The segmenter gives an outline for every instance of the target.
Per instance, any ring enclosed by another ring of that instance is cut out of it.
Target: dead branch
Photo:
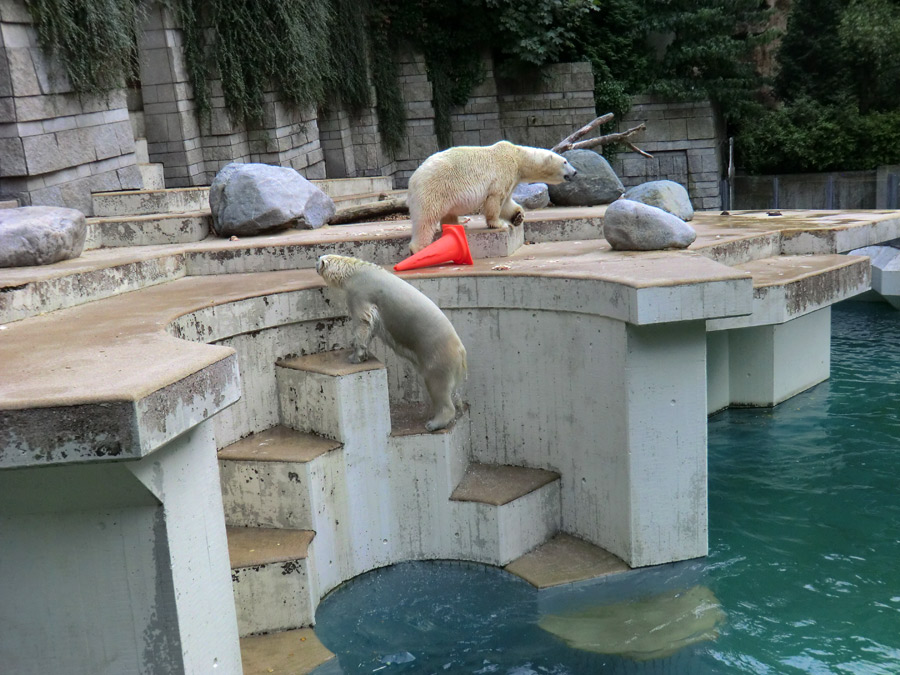
[[[561,152],[578,149],[584,149],[621,142],[638,132],[646,128],[645,124],[642,123],[623,132],[613,133],[574,143],[568,143],[568,147],[564,146]]]
[[[329,221],[330,225],[358,222],[409,210],[404,196],[399,198],[387,199],[343,208],[337,211]]]
[[[550,150],[559,153],[572,148],[564,146],[569,146],[578,139],[584,136],[597,127],[614,119],[614,113],[607,113],[596,118],[588,124],[577,130],[561,141]]]

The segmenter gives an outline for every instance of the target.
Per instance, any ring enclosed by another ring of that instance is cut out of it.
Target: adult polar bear
[[[323,255],[318,259],[316,269],[327,285],[345,291],[353,329],[351,362],[358,363],[368,360],[370,343],[376,335],[401,356],[412,362],[424,380],[432,405],[432,418],[424,425],[429,432],[444,428],[454,419],[456,412],[454,397],[457,388],[466,379],[466,350],[451,323],[434,302],[407,282],[376,265],[355,258],[337,255]]]
[[[576,171],[564,157],[549,150],[516,145],[506,141],[501,141],[489,146],[463,146],[453,147],[429,156],[410,177],[407,194],[407,201],[412,223],[411,253],[416,253],[432,242],[442,223],[456,223],[459,215],[484,212],[488,228],[499,228],[507,224],[520,225],[524,217],[524,210],[510,197],[518,182],[540,182],[555,184],[574,178]]]

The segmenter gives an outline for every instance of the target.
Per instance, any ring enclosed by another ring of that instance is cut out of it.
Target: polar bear
[[[444,428],[454,419],[456,412],[454,398],[457,388],[465,379],[467,370],[466,351],[452,324],[434,302],[407,282],[376,265],[356,258],[337,255],[324,255],[318,258],[316,269],[327,285],[345,291],[353,329],[351,362],[358,363],[368,360],[370,343],[376,335],[397,353],[412,362],[424,381],[432,404],[432,418],[424,425],[429,432]]]
[[[521,225],[525,211],[510,197],[518,182],[540,182],[555,184],[572,179],[576,174],[575,168],[561,155],[545,149],[516,145],[506,141],[500,141],[490,146],[457,146],[434,154],[427,158],[410,177],[407,194],[407,200],[412,226],[411,252],[415,253],[432,242],[442,223],[456,223],[459,215],[483,212],[489,228],[499,228],[508,224]]]

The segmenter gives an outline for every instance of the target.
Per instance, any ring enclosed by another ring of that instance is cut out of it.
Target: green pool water
[[[883,304],[845,303],[833,309],[832,379],[772,409],[729,410],[709,418],[709,501],[710,553],[707,558],[632,572],[612,578],[541,591],[502,571],[478,565],[443,563],[407,563],[366,574],[340,587],[323,601],[317,613],[317,635],[339,658],[315,671],[319,675],[362,673],[589,674],[842,674],[875,675],[900,673],[900,313]],[[613,654],[576,649],[541,627],[551,617],[592,617],[599,611],[604,616],[602,648]],[[654,658],[627,653],[628,627],[660,638]],[[722,611],[711,632],[697,627],[697,643],[683,637],[693,629],[692,620],[709,610],[708,598],[716,598]],[[695,611],[673,606],[675,615],[665,614],[672,597],[691,598],[701,598]],[[639,623],[648,616],[661,617],[653,628]]]

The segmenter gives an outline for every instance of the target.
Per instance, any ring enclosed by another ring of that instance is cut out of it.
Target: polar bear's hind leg
[[[429,432],[446,428],[455,417],[456,410],[453,400],[455,386],[456,382],[454,374],[443,369],[433,369],[424,376],[426,385],[433,408],[433,417],[425,423],[425,427]]]

